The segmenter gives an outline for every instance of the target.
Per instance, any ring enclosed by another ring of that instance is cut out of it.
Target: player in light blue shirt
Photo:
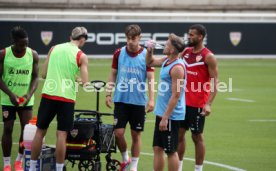
[[[156,116],[155,128],[154,133],[153,143],[154,157],[154,170],[163,170],[165,162],[164,159],[164,151],[168,157],[168,170],[178,170],[179,165],[179,161],[177,151],[178,136],[179,124],[179,120],[184,120],[185,112],[185,97],[184,97],[186,77],[185,71],[185,67],[182,59],[179,59],[179,53],[183,51],[184,47],[183,40],[179,37],[174,34],[170,34],[164,48],[163,53],[168,57],[160,58],[153,58],[153,50],[152,46],[148,46],[146,60],[148,65],[156,67],[161,67],[160,74],[160,79],[158,85],[158,95],[155,110],[154,108],[154,113]]]
[[[130,163],[130,170],[137,171],[137,167],[141,148],[141,133],[144,129],[144,125],[146,112],[151,112],[154,107],[154,95],[153,88],[154,84],[148,84],[149,96],[149,101],[146,95],[147,90],[146,81],[148,78],[148,82],[154,82],[154,76],[153,69],[147,66],[145,57],[146,55],[146,49],[140,46],[141,32],[141,28],[137,25],[130,25],[126,27],[125,32],[127,41],[127,45],[115,51],[112,64],[112,70],[109,79],[108,90],[106,96],[106,105],[111,108],[112,100],[111,96],[112,94],[111,89],[114,88],[112,84],[116,84],[113,100],[115,105],[114,112],[114,119],[115,129],[114,131],[118,147],[122,155],[123,161],[120,170],[126,170],[126,169]],[[127,145],[124,135],[127,122],[130,124],[132,140],[131,152],[132,158],[128,158]]]

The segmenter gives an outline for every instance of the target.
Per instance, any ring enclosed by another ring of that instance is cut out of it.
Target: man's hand
[[[153,111],[154,107],[154,101],[150,100],[151,101],[148,101],[146,108],[146,112],[148,113]]]
[[[152,53],[154,48],[156,44],[157,43],[153,40],[150,40],[146,42],[145,45],[147,49],[148,52],[151,53]]]
[[[12,93],[9,97],[11,102],[14,106],[18,106],[19,105],[18,102],[19,97],[17,95],[13,94]]]
[[[106,95],[105,103],[108,108],[112,108],[112,99],[111,95]]]
[[[24,99],[23,106],[25,107],[29,102],[32,96],[28,94],[25,95],[21,97],[25,98]]]
[[[76,76],[75,82],[79,83],[77,84],[82,84],[82,79],[78,76]]]
[[[207,103],[206,105],[205,103],[205,107],[204,105],[202,112],[200,113],[204,116],[209,116],[211,112],[211,105]]]
[[[160,131],[167,131],[168,119],[169,118],[162,117],[162,120],[160,121],[159,128]]]

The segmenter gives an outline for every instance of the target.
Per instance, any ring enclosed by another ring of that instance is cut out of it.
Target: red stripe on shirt
[[[121,48],[119,48],[114,52],[113,57],[112,64],[112,68],[117,70],[118,68],[118,63],[121,50]],[[129,56],[134,57],[135,57],[144,50],[142,49],[144,48],[140,48],[138,52],[134,53],[129,52],[126,47],[126,50]],[[150,67],[151,66],[146,66],[146,71],[149,72],[154,72],[154,68]]]
[[[121,48],[120,48],[116,50],[113,55],[112,66],[112,68],[117,70],[118,69],[118,65],[119,57],[121,50]]]
[[[52,46],[48,53],[48,58],[50,58],[51,53],[53,50],[55,46]]]
[[[147,65],[146,67],[146,71],[149,72],[154,72],[154,68]]]
[[[3,60],[6,54],[6,48],[4,48],[3,51]]]
[[[47,99],[59,101],[72,103],[76,103],[75,102],[74,100],[61,97],[57,96],[54,96],[46,94],[42,94],[42,97]]]
[[[78,67],[80,67],[81,64],[80,59],[80,58],[83,53],[81,50],[77,53],[76,59]]]

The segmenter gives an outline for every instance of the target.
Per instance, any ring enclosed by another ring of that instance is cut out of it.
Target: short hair
[[[141,34],[141,29],[139,25],[135,24],[131,25],[128,25],[125,29],[125,35],[128,37],[129,36],[133,37],[138,36]]]
[[[28,37],[28,35],[25,29],[20,26],[15,26],[17,27],[13,27],[11,31],[11,38],[14,40],[23,39]]]
[[[81,27],[79,26],[77,27],[76,27],[72,30],[71,37],[73,40],[80,40],[83,36],[87,41],[88,37],[88,32],[86,28],[85,27]]]
[[[193,29],[197,30],[198,34],[202,35],[204,39],[205,35],[206,37],[207,31],[206,29],[203,25],[199,24],[195,24],[193,25],[188,29]]]
[[[181,37],[178,36],[173,33],[172,32],[169,36],[169,38],[168,38],[173,46],[178,52],[182,52],[185,48],[184,41]]]

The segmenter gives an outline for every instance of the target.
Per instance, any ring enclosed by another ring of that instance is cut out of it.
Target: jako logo
[[[17,75],[21,74],[22,75],[28,75],[29,74],[29,70],[17,69],[15,69],[11,67],[11,68],[8,69],[8,73],[11,75],[16,74]]]
[[[18,69],[17,71],[16,69],[16,74],[17,74],[20,75],[18,74],[24,75],[28,75],[29,74],[29,70],[24,70]]]

